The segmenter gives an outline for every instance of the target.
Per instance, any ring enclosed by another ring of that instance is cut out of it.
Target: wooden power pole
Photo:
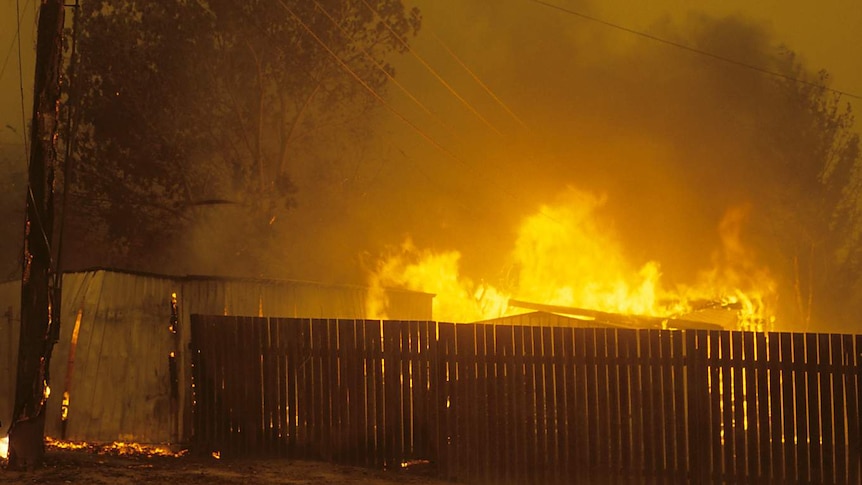
[[[31,150],[29,164],[21,297],[21,319],[17,374],[12,422],[9,432],[9,467],[15,469],[32,468],[42,463],[44,456],[45,407],[49,394],[48,389],[50,357],[59,332],[59,315],[51,314],[60,304],[54,305],[54,263],[52,257],[52,245],[54,218],[54,177],[57,155],[56,143],[59,117],[60,79],[63,59],[64,0],[42,0],[39,15],[33,109],[31,132]]]

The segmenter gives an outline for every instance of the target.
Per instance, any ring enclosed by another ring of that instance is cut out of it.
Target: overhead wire
[[[360,1],[378,18],[381,23],[400,44],[428,70],[439,82],[478,119],[490,129],[501,137],[504,137],[503,133],[485,117],[468,101],[462,96],[437,71],[404,40],[397,34],[382,15],[372,6],[365,0]]]
[[[382,105],[411,128],[424,139],[450,158],[466,165],[462,159],[441,144],[392,106],[334,52],[307,24],[304,20],[300,17],[282,0],[278,0],[287,13],[302,27],[304,31],[316,41],[336,62],[345,72],[357,82]]]
[[[858,99],[862,99],[862,95],[836,89],[815,82],[809,81],[771,70],[762,67],[684,44],[641,31],[610,22],[558,5],[541,0],[527,0],[529,1],[541,5],[590,21],[615,29],[657,42],[744,68],[764,74],[835,93],[836,94]]]
[[[449,133],[459,139],[460,137],[457,132],[447,123],[441,118],[434,113],[423,103],[418,99],[399,81],[374,58],[364,47],[360,47],[361,51],[366,57],[369,60],[385,75],[389,82],[391,82],[427,115],[433,119],[441,126],[446,129]],[[317,0],[313,0],[315,5],[330,21],[342,34],[348,40],[353,40],[350,35],[322,5]]]
[[[23,83],[23,59],[21,43],[21,23],[20,0],[16,0],[16,35],[18,47],[18,57],[20,98],[22,121],[22,135],[24,143],[26,161],[27,159],[29,164],[29,152],[30,148],[27,136],[27,128],[25,108],[25,101]]]
[[[319,37],[307,23],[286,4],[284,0],[278,0],[279,3],[292,18],[301,26],[303,30],[317,42],[336,62],[349,76],[357,82],[384,107],[429,143],[450,158],[475,173],[476,169],[468,162],[444,146],[401,113],[389,103],[366,82]],[[508,195],[513,198],[520,199],[513,191],[507,190],[490,180],[485,180],[493,185],[498,185],[500,192]],[[540,208],[540,215],[558,224],[563,223]]]
[[[6,54],[2,67],[0,67],[0,79],[5,72],[5,71],[12,52],[16,45],[17,37],[13,37]],[[18,7],[18,1],[16,0],[16,16],[18,17],[17,21],[20,26],[21,19],[23,21],[23,14],[19,13],[20,9]],[[24,12],[29,5],[31,0],[27,0],[23,8]]]
[[[483,81],[473,70],[469,68],[464,61],[435,34],[432,31],[431,35],[452,58],[466,71],[479,86],[483,88],[488,95],[499,105],[523,128],[529,130],[529,128],[525,122]]]

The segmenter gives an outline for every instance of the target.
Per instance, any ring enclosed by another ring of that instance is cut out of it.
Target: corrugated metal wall
[[[47,408],[46,435],[74,440],[162,442],[170,438],[170,418],[168,356],[173,347],[170,329],[170,295],[178,285],[170,279],[102,271],[65,274],[60,339],[55,347],[51,365],[52,397]],[[64,432],[60,416],[64,390],[69,392],[69,410]],[[72,353],[72,337],[78,325],[77,342]],[[79,311],[81,322],[77,325]]]
[[[63,284],[61,334],[52,357],[50,378],[52,393],[47,410],[46,435],[74,440],[161,443],[182,441],[188,438],[190,414],[190,358],[188,354],[190,314],[203,314],[323,318],[365,318],[366,288],[355,286],[333,286],[307,282],[229,279],[203,277],[175,278],[100,270],[65,274]],[[12,411],[17,360],[18,331],[20,323],[20,282],[0,283],[0,408],[0,419],[7,428]],[[432,295],[394,291],[388,295],[391,303],[390,312],[405,320],[430,320]],[[171,330],[171,293],[177,293],[179,323],[176,335]],[[176,353],[177,394],[172,395],[170,353]],[[63,392],[69,392],[68,420],[61,420]],[[13,317],[2,316],[10,306]],[[77,327],[76,345],[72,342]]]
[[[15,384],[15,378],[17,370],[17,361],[20,320],[20,298],[21,281],[0,284],[0,421],[4,425],[0,430],[0,436],[5,436],[13,411]]]

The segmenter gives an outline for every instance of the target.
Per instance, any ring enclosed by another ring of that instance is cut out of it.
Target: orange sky
[[[811,67],[827,69],[833,76],[833,88],[862,95],[862,6],[858,0],[826,0],[819,2],[768,0],[712,0],[696,2],[681,0],[661,0],[649,2],[631,2],[627,0],[612,0],[590,3],[568,0],[558,0],[558,4],[634,29],[647,31],[667,17],[681,22],[690,14],[704,13],[715,16],[737,15],[763,25],[776,41],[784,43],[801,55]],[[23,75],[25,92],[32,80],[34,48],[35,10],[38,0],[1,0],[0,5],[0,63],[10,53],[5,70],[0,77],[0,144],[18,143],[21,138],[5,125],[21,132],[21,115],[15,15],[17,1],[23,17],[22,28]],[[408,4],[418,6],[424,13],[423,33],[435,32],[454,43],[462,36],[456,29],[467,33],[483,22],[483,18],[467,18],[462,15],[461,5],[483,0],[411,0]],[[501,0],[493,3],[519,16],[519,21],[562,14],[527,0]],[[601,30],[606,28],[573,17],[565,20],[580,28]],[[620,42],[642,42],[625,33],[617,32]],[[493,37],[493,28],[489,28],[487,40],[490,47],[498,40]],[[862,100],[852,100],[856,114],[862,112]],[[29,93],[24,94],[28,96],[25,113],[30,116]],[[542,34],[540,25],[531,34],[538,36]],[[528,24],[524,30],[530,36]]]

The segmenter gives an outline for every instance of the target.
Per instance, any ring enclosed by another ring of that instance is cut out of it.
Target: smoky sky
[[[337,185],[343,201],[316,199],[325,189],[303,190],[296,216],[308,210],[309,221],[320,222],[320,231],[362,235],[371,242],[396,244],[408,233],[420,244],[463,251],[466,265],[489,272],[502,263],[520,219],[552,201],[568,186],[607,194],[608,221],[629,238],[642,234],[633,257],[663,259],[663,250],[676,255],[683,248],[687,261],[707,253],[722,211],[753,196],[743,182],[758,154],[748,143],[750,120],[770,108],[759,101],[773,81],[757,73],[639,39],[621,38],[620,33],[597,28],[547,9],[525,8],[523,4],[471,2],[449,31],[422,30],[414,48],[422,60],[408,54],[398,60],[396,76],[437,118],[427,116],[399,90],[389,86],[389,104],[415,122],[422,135],[382,107],[374,117],[375,137],[372,144],[346,156],[323,178],[311,167],[301,174],[312,187],[318,181]],[[687,25],[668,25],[665,33],[747,62],[768,65],[775,53],[772,41],[756,26],[737,18],[715,19],[693,16]],[[526,124],[525,129],[496,102],[445,52],[446,45]],[[427,71],[422,62],[431,65],[493,128],[489,127]]]
[[[425,106],[421,108],[390,83],[386,103],[362,121],[373,127],[371,138],[324,161],[297,165],[298,207],[284,222],[289,228],[279,266],[284,274],[312,279],[363,282],[365,270],[382,250],[410,237],[418,247],[462,252],[462,271],[474,281],[502,282],[520,222],[543,204],[553,204],[569,186],[607,197],[599,213],[603,225],[619,237],[633,265],[658,260],[667,284],[690,282],[720,247],[718,225],[728,209],[745,205],[756,209],[766,204],[763,185],[771,179],[775,164],[767,142],[795,129],[773,77],[576,18],[529,2],[460,2],[441,20],[442,7],[426,9],[425,25],[413,43],[414,52],[395,59],[396,79]],[[762,25],[739,16],[715,17],[693,11],[681,20],[661,19],[648,28],[652,34],[748,64],[779,70],[783,42]],[[505,107],[480,86],[474,75],[489,87]],[[757,251],[768,252],[769,246],[751,240]],[[441,75],[463,102],[435,77]],[[569,7],[590,9],[588,4],[569,3]],[[806,76],[817,67],[804,66]]]

